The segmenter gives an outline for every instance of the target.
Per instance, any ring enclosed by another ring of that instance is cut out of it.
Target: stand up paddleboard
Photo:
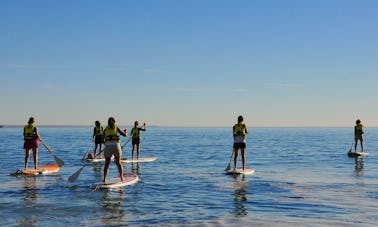
[[[42,175],[46,175],[53,174],[59,172],[60,168],[58,164],[54,163],[52,163],[48,164],[39,166],[37,169],[29,169],[18,170],[14,173],[11,173],[11,175],[27,175],[31,176]]]
[[[246,168],[243,170],[242,168],[238,168],[234,170],[233,169],[229,170],[226,171],[226,174],[231,175],[235,174],[250,175],[254,173],[255,171],[254,169],[250,168]]]
[[[122,158],[121,161],[123,163],[129,163],[144,162],[152,162],[156,160],[158,158],[155,156],[151,156],[153,157],[145,157],[137,159],[133,159],[132,161],[132,159]]]
[[[87,158],[83,160],[86,162],[94,163],[101,162],[105,162],[105,158],[97,158],[93,159]]]
[[[120,176],[115,177],[110,179],[108,179],[106,183],[102,182],[98,182],[94,184],[95,189],[96,188],[105,189],[109,189],[122,187],[136,183],[139,179],[138,175],[135,174],[135,173],[129,172],[131,173],[124,173],[123,175],[124,179],[122,182]]]
[[[369,155],[369,153],[367,152],[349,152],[346,154],[350,157],[354,157],[361,156]]]

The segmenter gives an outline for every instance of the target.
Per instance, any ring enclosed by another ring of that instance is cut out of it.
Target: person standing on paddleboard
[[[95,160],[96,156],[96,152],[98,147],[99,147],[99,155],[101,159],[101,149],[102,145],[104,142],[104,134],[103,132],[104,130],[99,121],[97,121],[96,120],[95,125],[93,132],[93,136],[95,143],[95,145],[93,157]]]
[[[139,126],[139,122],[137,121],[134,122],[134,126],[132,129],[130,135],[131,133],[132,139],[132,160],[134,160],[134,151],[136,148],[137,154],[137,159],[139,159],[140,149],[140,140],[141,138],[140,131],[146,131],[146,126],[145,122],[143,125],[143,129],[142,127],[137,127]]]
[[[234,142],[233,146],[234,158],[234,169],[235,171],[237,169],[238,155],[239,148],[241,150],[242,162],[242,167],[244,172],[246,165],[246,156],[245,152],[246,148],[246,135],[248,134],[248,130],[246,124],[245,125],[243,121],[244,121],[242,116],[240,115],[237,120],[238,123],[233,126],[233,136]]]
[[[29,117],[28,123],[24,128],[23,132],[24,138],[25,159],[25,169],[29,168],[28,167],[28,162],[30,154],[30,150],[34,151],[33,152],[34,164],[34,168],[37,169],[38,165],[38,141],[42,139],[41,138],[39,134],[38,129],[35,124],[35,121],[33,117]]]
[[[354,150],[356,153],[358,141],[360,141],[361,148],[361,152],[364,152],[363,141],[363,136],[364,132],[363,129],[363,125],[362,125],[360,120],[358,119],[357,118],[356,124],[354,128],[355,142]]]
[[[120,144],[120,138],[118,134],[120,134],[125,137],[127,136],[127,130],[126,128],[123,132],[118,126],[114,118],[110,117],[108,120],[108,125],[105,129],[103,133],[105,136],[105,150],[104,154],[105,158],[104,175],[103,182],[106,183],[106,180],[111,158],[114,154],[115,160],[115,162],[118,168],[119,174],[122,182],[124,180],[123,175],[123,170],[121,162],[122,150]]]

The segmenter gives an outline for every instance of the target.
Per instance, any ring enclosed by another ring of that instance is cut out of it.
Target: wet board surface
[[[365,152],[367,151],[363,152],[349,152],[346,154],[350,157],[354,157],[361,156],[369,155],[369,152]]]
[[[93,163],[100,162],[105,162],[105,158],[97,158],[93,159],[87,158],[83,161],[87,162],[91,162]]]
[[[124,176],[124,180],[122,182],[121,179],[119,176],[108,179],[106,183],[100,182],[95,183],[94,186],[95,187],[105,189],[117,188],[122,187],[136,183],[139,179],[138,175],[135,174],[135,173],[129,172],[131,173],[124,173],[123,176]]]
[[[97,158],[93,159],[89,158],[85,158],[87,159],[84,159],[84,162],[92,163],[105,162],[105,158]],[[114,156],[112,156],[111,159],[112,161],[114,158]]]
[[[237,174],[250,175],[254,173],[255,171],[254,169],[250,168],[246,168],[243,170],[242,168],[238,168],[234,170],[233,169],[226,171],[226,174]]]
[[[29,176],[36,175],[44,175],[53,174],[59,172],[60,168],[58,164],[54,163],[50,163],[48,164],[42,165],[37,168],[38,169],[30,168],[21,170],[17,170],[15,173],[11,173],[11,175],[31,175]]]
[[[128,163],[143,162],[152,162],[156,160],[158,158],[155,156],[151,156],[153,157],[145,157],[137,159],[131,160],[133,159],[122,158],[121,161],[123,163]]]

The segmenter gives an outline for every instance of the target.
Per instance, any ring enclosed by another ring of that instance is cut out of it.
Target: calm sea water
[[[247,166],[257,169],[253,176],[229,176],[224,174],[224,170],[229,162],[231,153],[232,141],[230,128],[151,128],[143,134],[141,156],[159,156],[155,162],[135,164],[124,164],[124,171],[139,173],[140,181],[134,185],[110,191],[104,190],[92,191],[89,185],[102,180],[103,164],[93,164],[85,168],[76,182],[70,184],[66,179],[82,166],[81,158],[91,143],[92,127],[84,128],[49,128],[39,127],[40,133],[45,141],[66,164],[56,176],[18,177],[8,175],[23,167],[24,152],[22,148],[22,128],[0,128],[0,167],[0,226],[66,226],[70,225],[93,226],[111,225],[120,226],[193,225],[224,226],[237,224],[260,226],[324,225],[335,226],[369,226],[378,224],[378,162],[376,152],[378,145],[378,128],[366,128],[365,146],[370,155],[363,158],[349,158],[346,154],[353,141],[353,128],[255,128],[251,127],[247,145]],[[53,157],[40,145],[39,164],[54,162]],[[115,176],[118,172],[113,162],[108,176]],[[131,145],[124,149],[123,157],[130,157]]]

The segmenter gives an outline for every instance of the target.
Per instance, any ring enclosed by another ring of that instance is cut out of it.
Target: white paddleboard
[[[88,158],[84,159],[85,162],[94,163],[101,162],[105,162],[105,158],[98,158],[90,159],[92,158]],[[112,156],[111,158],[113,161],[114,157],[114,156]]]
[[[58,172],[59,172],[60,168],[58,164],[54,163],[51,163],[43,165],[40,166],[36,169],[29,169],[18,170],[14,173],[11,173],[11,175],[27,175],[31,176],[42,175],[54,174]]]
[[[83,161],[87,162],[91,162],[93,163],[100,162],[104,162],[105,160],[105,158],[97,158],[93,159],[87,158]]]
[[[348,152],[348,156],[354,157],[355,156],[362,156],[369,155],[369,153],[365,151],[366,152]]]
[[[131,160],[133,159],[122,158],[121,161],[123,163],[128,163],[143,162],[152,162],[156,160],[158,158],[155,156],[151,156],[153,157],[144,157],[137,159]]]
[[[243,170],[242,168],[238,168],[234,170],[233,169],[226,171],[226,174],[237,174],[250,175],[254,173],[256,171],[252,168],[246,168]]]
[[[114,177],[110,179],[108,179],[106,183],[102,182],[98,182],[94,184],[94,187],[104,189],[109,189],[122,187],[136,183],[139,179],[138,175],[134,174],[136,173],[128,172],[130,173],[124,173],[123,175],[124,179],[122,182],[120,176]]]

